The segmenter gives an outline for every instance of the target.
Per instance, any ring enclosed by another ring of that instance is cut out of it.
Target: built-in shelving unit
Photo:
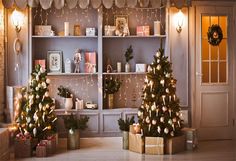
[[[112,11],[101,7],[98,9],[89,8],[85,14],[77,14],[84,11],[79,8],[73,9],[73,13],[66,8],[63,9],[65,14],[63,16],[61,11],[52,8],[50,12],[45,12],[39,13],[40,9],[31,9],[31,15],[30,26],[32,29],[31,34],[30,45],[32,61],[32,68],[34,65],[34,61],[38,59],[43,59],[47,60],[47,51],[54,50],[62,51],[63,55],[63,63],[68,58],[73,61],[73,57],[77,49],[82,49],[82,55],[87,51],[95,51],[97,60],[96,73],[84,73],[84,57],[80,65],[81,73],[75,73],[48,73],[48,77],[52,80],[49,89],[51,96],[55,98],[56,102],[56,109],[55,111],[58,116],[58,127],[59,133],[64,130],[62,117],[69,113],[73,113],[80,117],[85,116],[89,116],[88,129],[81,135],[92,136],[115,136],[120,135],[120,131],[117,122],[120,117],[125,118],[133,116],[137,119],[137,110],[141,102],[141,92],[146,72],[135,72],[135,63],[149,64],[153,60],[153,56],[158,48],[161,40],[166,38],[165,29],[162,29],[161,35],[153,36],[153,21],[162,18],[163,25],[165,27],[163,18],[165,13],[165,9],[151,9],[156,12],[156,16],[152,16],[146,19],[144,23],[137,19],[134,14],[140,14],[139,10],[131,9],[123,9],[113,8]],[[73,109],[66,112],[64,108],[64,100],[57,95],[57,89],[59,85],[63,85],[71,90],[75,98],[83,99],[84,103],[91,102],[98,105],[98,109],[87,109],[79,110]],[[104,25],[114,25],[114,13],[118,15],[128,14],[129,20],[129,27],[131,35],[123,37],[115,36],[104,36]],[[119,91],[114,96],[115,104],[113,109],[109,109],[103,92],[103,80],[107,77],[114,77],[122,80],[122,85]],[[47,17],[47,22],[55,32],[56,36],[41,36],[34,35],[34,26],[42,24],[38,16]],[[85,27],[94,27],[98,30],[96,36],[73,36],[73,25],[81,24],[81,35],[85,35]],[[125,60],[124,54],[129,45],[133,46],[134,59],[130,61],[131,67],[131,72],[124,72]],[[135,32],[138,25],[149,25],[151,36],[137,36]],[[70,30],[71,36],[57,36],[63,30],[65,21],[70,22]],[[110,64],[114,70],[112,73],[106,73],[107,60],[110,60]],[[122,72],[114,72],[118,61],[122,63]],[[143,9],[143,15],[147,15],[149,9]],[[163,15],[159,17],[161,10]],[[58,14],[61,16],[56,16]]]

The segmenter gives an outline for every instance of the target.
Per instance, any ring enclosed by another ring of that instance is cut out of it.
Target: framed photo
[[[128,26],[128,15],[115,15],[114,18],[114,23],[116,27],[116,29],[117,29],[122,33],[123,33],[126,26]]]
[[[62,51],[48,51],[47,57],[47,61],[48,71],[49,72],[61,73],[62,71]]]

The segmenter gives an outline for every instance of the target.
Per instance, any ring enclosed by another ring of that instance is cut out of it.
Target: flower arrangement
[[[118,79],[115,79],[112,77],[109,78],[105,78],[104,85],[104,93],[107,94],[113,94],[117,92],[118,92],[119,89],[122,83],[123,82]]]
[[[89,117],[88,116],[82,117],[78,119],[77,118],[75,114],[74,116],[71,112],[71,115],[68,115],[63,117],[65,128],[68,130],[77,130],[75,129],[83,130],[87,128],[87,122],[89,121]]]
[[[127,63],[128,62],[132,59],[133,59],[133,54],[132,56],[133,50],[132,45],[130,45],[129,48],[128,47],[125,53],[125,58]]]
[[[72,98],[73,96],[71,92],[70,93],[69,89],[66,88],[61,85],[61,86],[58,87],[58,93],[57,94],[62,97],[67,98]]]

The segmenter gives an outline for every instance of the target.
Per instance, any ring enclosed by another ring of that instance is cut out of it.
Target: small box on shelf
[[[96,36],[96,29],[94,28],[86,28],[86,36]]]
[[[46,63],[45,59],[38,59],[40,60],[35,60],[35,66],[38,65],[39,65],[44,69],[46,69]]]
[[[137,36],[150,36],[150,26],[137,26],[136,31]]]
[[[35,25],[35,35],[42,36],[51,36],[52,26],[50,25]]]
[[[86,52],[85,55],[85,73],[96,73],[96,52]]]

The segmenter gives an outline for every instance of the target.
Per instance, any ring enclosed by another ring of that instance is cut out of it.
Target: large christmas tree
[[[31,74],[31,80],[30,78],[29,87],[30,89],[27,93],[26,89],[22,89],[22,93],[18,95],[18,106],[17,110],[16,121],[19,132],[25,135],[29,135],[29,133],[32,137],[42,139],[46,137],[52,133],[55,132],[56,128],[56,122],[57,118],[54,113],[54,107],[55,107],[52,99],[50,98],[48,90],[48,86],[50,82],[50,80],[46,78],[46,74],[47,75],[45,71],[40,65],[36,65],[35,69],[34,70]]]
[[[143,90],[143,99],[142,104],[138,112],[139,122],[143,131],[143,135],[146,136],[172,137],[180,134],[180,131],[182,127],[182,123],[180,117],[180,111],[179,100],[176,96],[176,81],[173,77],[171,66],[171,64],[168,60],[168,57],[164,56],[164,51],[161,47],[154,56],[154,61],[149,65],[147,74],[145,80]]]

